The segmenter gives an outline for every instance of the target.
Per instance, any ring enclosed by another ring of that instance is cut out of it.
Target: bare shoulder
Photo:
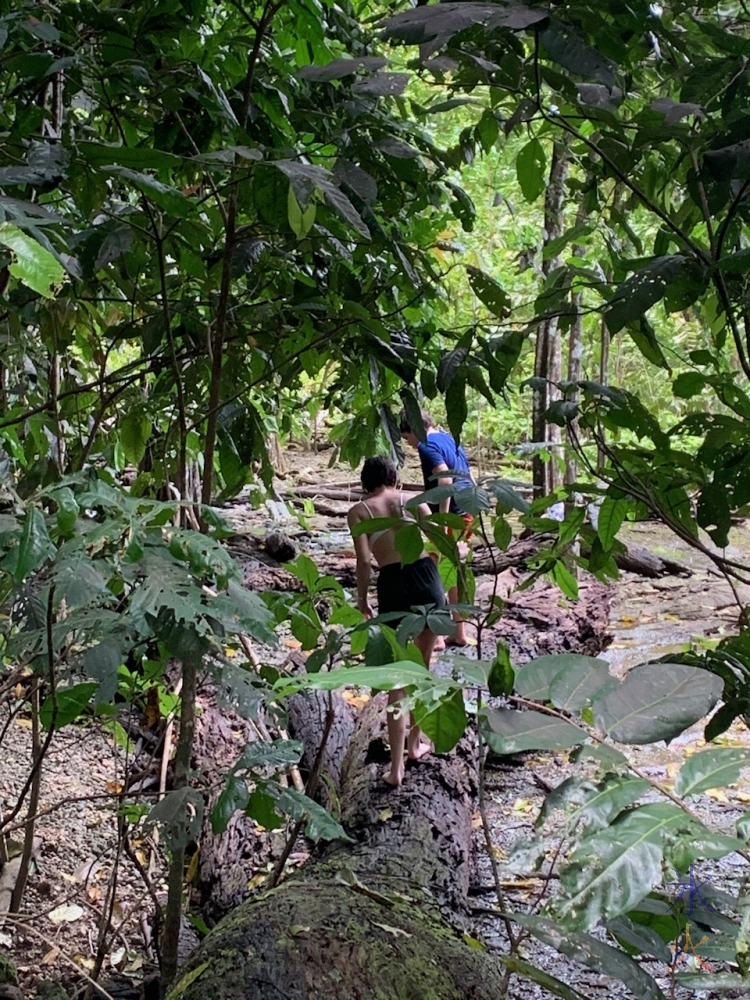
[[[359,502],[350,508],[347,515],[347,522],[350,528],[356,524],[365,519],[365,513],[362,502]]]

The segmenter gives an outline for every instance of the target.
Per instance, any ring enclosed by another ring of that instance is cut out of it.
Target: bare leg
[[[403,689],[395,689],[388,693],[388,707],[395,706],[395,711],[387,711],[387,726],[391,752],[391,768],[382,778],[386,783],[396,787],[402,783],[404,775],[404,746],[406,731],[406,718],[405,713],[399,711],[399,703],[404,694]]]
[[[467,641],[466,638],[464,621],[459,613],[454,612],[452,616],[456,626],[455,635],[447,640],[449,645],[458,646],[465,646]],[[453,604],[458,602],[458,587],[452,587],[448,592],[449,603]]]
[[[414,722],[412,716],[410,729],[407,744],[407,751],[409,759],[418,760],[431,750],[429,742],[422,740],[422,731]],[[425,629],[415,640],[415,644],[422,655],[425,665],[429,669],[432,653],[435,646],[437,637],[431,630]]]

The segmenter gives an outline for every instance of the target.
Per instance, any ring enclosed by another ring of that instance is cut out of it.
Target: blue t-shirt
[[[440,465],[445,465],[448,470],[456,470],[467,473],[465,476],[457,475],[453,477],[454,485],[462,489],[469,488],[473,485],[467,456],[463,448],[457,444],[451,434],[442,431],[428,432],[426,443],[419,442],[417,446],[423,473],[425,491],[434,487],[438,484],[433,478],[433,470]],[[461,513],[455,502],[455,498],[451,496],[450,511],[454,513]],[[431,505],[436,511],[439,505]],[[441,472],[440,479],[446,474]]]

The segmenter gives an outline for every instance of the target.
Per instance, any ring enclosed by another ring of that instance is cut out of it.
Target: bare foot
[[[433,647],[433,652],[440,652],[445,650],[446,646],[445,640],[443,636],[438,636]]]
[[[404,768],[402,767],[394,772],[392,768],[389,771],[382,775],[382,779],[385,784],[392,787],[398,787],[402,783],[404,776]]]
[[[431,752],[432,748],[430,744],[424,743],[420,743],[417,747],[408,749],[408,760],[419,760],[427,754]]]

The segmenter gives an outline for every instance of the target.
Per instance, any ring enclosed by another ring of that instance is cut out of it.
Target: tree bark
[[[442,914],[446,906],[459,923],[468,890],[472,820],[476,775],[473,741],[464,739],[452,754],[424,759],[409,771],[401,789],[389,789],[379,780],[386,763],[384,696],[370,701],[358,719],[342,770],[341,821],[352,840],[324,847],[299,875],[244,903],[212,931],[186,964],[176,988],[182,1000],[320,1000],[392,1000],[414,996],[424,1000],[495,1000],[501,993],[505,973],[500,961],[463,943],[461,931]]]
[[[551,403],[559,397],[559,391],[556,387],[562,376],[561,347],[558,316],[554,315],[538,326],[534,375],[545,380],[544,387],[534,389],[532,441],[537,442],[547,442],[552,448],[559,447],[561,440],[560,427],[546,423],[545,414]],[[560,236],[564,230],[565,184],[568,172],[570,152],[568,142],[564,140],[556,140],[553,145],[549,179],[545,197],[545,245]],[[533,480],[536,497],[545,496],[561,482],[560,473],[554,460],[543,462],[540,456],[533,456]],[[545,278],[562,263],[558,256],[542,263]]]

